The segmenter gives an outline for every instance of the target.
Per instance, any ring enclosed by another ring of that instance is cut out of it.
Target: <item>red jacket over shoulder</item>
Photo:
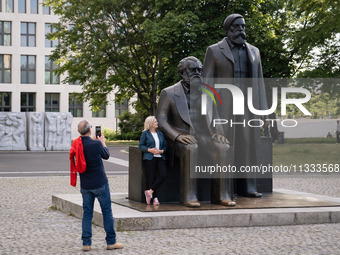
[[[74,140],[71,146],[69,158],[70,158],[70,184],[75,187],[77,182],[77,172],[81,173],[85,172],[86,168],[86,163],[84,154],[82,141],[81,137],[78,137],[78,138]]]

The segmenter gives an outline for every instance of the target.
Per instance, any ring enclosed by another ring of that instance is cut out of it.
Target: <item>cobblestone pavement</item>
[[[233,254],[252,255],[259,254],[263,255],[282,254],[340,254],[340,244],[339,240],[340,224],[320,224],[314,225],[239,228],[220,228],[138,231],[117,232],[118,241],[125,244],[124,250],[105,251],[105,233],[102,227],[93,226],[93,237],[92,250],[87,254],[182,254]],[[69,186],[69,177],[32,177],[30,178],[0,178],[0,254],[84,254],[81,250],[81,220],[56,210],[51,209],[51,194],[72,193],[78,193],[80,189]],[[282,178],[274,179],[274,188],[284,188],[333,196],[340,197],[340,178],[334,178],[330,176],[316,176],[312,178]],[[109,178],[111,192],[127,192],[128,176],[113,176]]]

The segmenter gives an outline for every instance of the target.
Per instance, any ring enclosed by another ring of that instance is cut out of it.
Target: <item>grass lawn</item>
[[[285,139],[285,144],[279,144],[275,143],[273,147],[273,165],[281,166],[279,165],[287,166],[291,165],[318,164],[340,164],[340,144],[336,144],[335,139],[317,138],[302,138],[300,139]],[[107,141],[106,144],[109,145],[134,145],[138,147],[139,141]]]
[[[135,145],[139,145],[139,141],[130,140],[126,141],[118,140],[120,141],[106,141],[106,145],[125,145],[129,146],[129,145],[133,146]]]
[[[293,164],[297,165],[312,164],[340,164],[340,144],[310,143],[297,144],[291,143],[283,144],[275,144],[273,147],[273,165],[288,165]]]
[[[336,138],[334,137],[330,138],[288,138],[287,140],[287,137],[284,141],[285,144],[301,144],[310,143],[315,144],[315,143],[319,144],[321,143],[332,144],[336,144]]]

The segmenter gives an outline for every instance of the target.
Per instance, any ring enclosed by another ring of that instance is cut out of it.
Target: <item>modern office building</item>
[[[58,17],[51,12],[50,8],[42,6],[42,0],[0,0],[0,112],[71,112],[73,116],[72,133],[72,137],[78,137],[77,125],[80,120],[87,119],[93,126],[100,125],[115,130],[117,127],[117,116],[128,108],[127,102],[119,104],[114,104],[114,93],[110,94],[107,99],[109,103],[107,106],[103,106],[99,111],[93,112],[90,107],[88,102],[81,102],[76,99],[76,93],[82,93],[82,89],[80,85],[74,84],[63,84],[62,81],[65,77],[59,77],[53,74],[52,70],[56,65],[49,60],[49,55],[58,44],[58,40],[51,41],[46,38],[46,35],[51,32],[51,23],[58,23]]]

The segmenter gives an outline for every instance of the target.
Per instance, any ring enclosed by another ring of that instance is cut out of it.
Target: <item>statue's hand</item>
[[[196,144],[197,142],[197,140],[192,136],[188,134],[184,134],[186,135],[179,135],[176,140],[177,141],[179,142],[187,145],[188,144]]]
[[[227,138],[222,135],[216,134],[214,135],[213,135],[212,139],[217,142],[220,143],[225,144],[229,144],[229,142]]]

